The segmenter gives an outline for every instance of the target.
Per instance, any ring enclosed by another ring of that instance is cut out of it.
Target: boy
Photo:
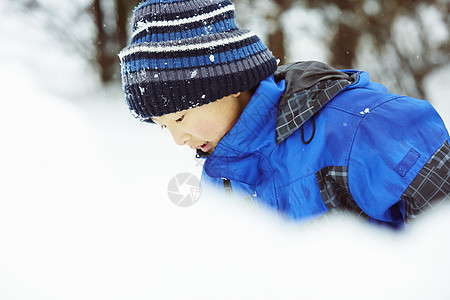
[[[391,94],[381,85],[369,81],[368,73],[352,70],[338,71],[320,62],[302,62],[279,67],[271,53],[252,31],[238,28],[234,20],[234,5],[228,0],[150,0],[142,3],[135,9],[133,19],[133,35],[131,44],[120,52],[123,87],[130,110],[139,119],[168,128],[177,144],[190,146],[206,159],[204,166],[203,179],[223,188],[241,190],[295,219],[302,219],[320,216],[333,209],[351,211],[372,221],[398,226],[414,218],[420,213],[441,203],[450,194],[450,155],[449,136],[440,117],[427,101]]]

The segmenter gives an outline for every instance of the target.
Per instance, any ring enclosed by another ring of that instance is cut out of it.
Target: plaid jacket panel
[[[357,204],[350,193],[348,179],[348,167],[338,166],[330,166],[319,170],[316,174],[322,199],[323,199],[324,203],[331,213],[348,212],[355,214],[366,219],[369,218],[368,217]]]
[[[439,149],[438,149],[428,161],[410,185],[405,191],[402,197],[405,202],[405,221],[407,222],[415,218],[420,214],[426,211],[433,209],[441,204],[445,201],[450,199],[450,146],[447,140]]]

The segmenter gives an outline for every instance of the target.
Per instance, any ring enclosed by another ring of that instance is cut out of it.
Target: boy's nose
[[[174,140],[177,145],[182,146],[188,143],[189,139],[189,135],[183,132],[179,132],[175,131],[171,133]]]

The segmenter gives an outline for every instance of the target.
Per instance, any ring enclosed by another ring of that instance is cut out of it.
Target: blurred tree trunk
[[[279,59],[279,64],[282,65],[286,63],[287,56],[286,55],[286,45],[285,40],[284,29],[281,22],[281,16],[291,8],[292,2],[291,0],[274,0],[274,2],[277,6],[278,10],[276,14],[272,15],[272,14],[266,16],[266,18],[273,27],[270,32],[268,36],[268,47],[276,58]]]
[[[116,12],[117,20],[116,18],[117,30],[118,41],[121,49],[122,48],[127,44],[128,35],[127,32],[127,28],[128,12],[129,14],[128,7],[130,5],[126,5],[131,1],[120,0],[116,0]]]
[[[129,34],[128,23],[129,25],[129,19],[133,8],[137,6],[140,1],[138,0],[115,0],[116,6],[115,4],[116,12],[116,24],[119,48],[121,49],[127,45]]]
[[[279,59],[279,64],[282,65],[286,63],[286,57],[285,40],[283,28],[281,27],[280,22],[276,22],[276,27],[272,33],[268,35],[268,47],[276,58]]]
[[[104,16],[101,5],[100,0],[93,0],[92,7],[92,11],[94,18],[95,25],[97,30],[95,44],[96,53],[95,58],[99,69],[100,75],[102,82],[107,82],[112,79],[112,75],[109,70],[110,58],[107,52],[106,45],[107,47],[107,38],[106,33],[104,29]]]
[[[333,38],[330,48],[331,57],[330,58],[330,64],[334,67],[340,69],[347,69],[352,68],[354,60],[356,56],[356,52],[360,35],[358,31],[351,26],[344,23],[339,23],[337,31]]]
[[[97,0],[93,0],[92,5],[92,16],[93,14],[96,30],[96,37],[95,46],[96,52],[95,57],[95,61],[98,68],[100,77],[102,82],[105,83],[109,82],[117,78],[119,62],[117,55],[120,50],[125,47],[128,41],[128,19],[133,8],[138,4],[139,0],[134,0],[130,1],[124,0],[114,0],[114,12],[109,13],[114,15],[114,20],[105,20],[105,9],[102,5],[106,1]],[[114,27],[116,29],[111,33],[109,33],[104,29]]]

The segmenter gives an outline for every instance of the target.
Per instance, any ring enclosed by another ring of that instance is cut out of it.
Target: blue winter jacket
[[[262,81],[236,124],[223,138],[205,161],[202,181],[223,188],[223,179],[229,179],[233,190],[239,190],[255,196],[260,201],[295,219],[318,217],[335,208],[343,208],[372,219],[390,223],[403,222],[407,213],[408,197],[405,193],[419,173],[443,145],[448,145],[449,136],[442,120],[429,102],[389,93],[384,86],[370,81],[368,73],[354,70],[338,71],[318,62],[305,62],[290,65]]]

